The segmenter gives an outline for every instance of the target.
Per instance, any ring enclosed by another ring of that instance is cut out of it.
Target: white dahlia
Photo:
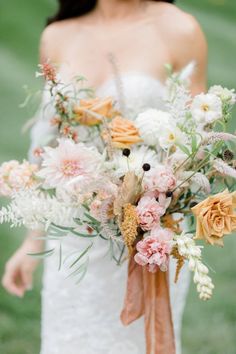
[[[131,151],[129,157],[124,156],[121,151],[116,152],[116,153],[113,158],[113,161],[109,163],[109,168],[113,170],[114,170],[114,175],[117,177],[121,177],[125,175],[128,171],[133,171],[138,176],[142,175],[143,171],[142,167],[144,163],[148,163],[151,167],[155,167],[158,162],[157,154],[152,150],[151,150],[144,146],[139,146],[141,147],[134,147]]]
[[[46,146],[45,151],[42,155],[42,167],[37,175],[44,179],[44,183],[45,187],[49,188],[66,187],[74,183],[79,185],[91,179],[95,178],[101,167],[102,157],[95,148],[85,146],[83,143],[76,143],[70,139],[59,139],[57,148],[47,147]]]
[[[234,89],[231,89],[225,88],[220,85],[214,85],[209,89],[209,93],[212,94],[216,95],[224,102],[226,102],[232,105],[234,105],[236,102],[236,94]]]
[[[138,115],[135,121],[135,124],[138,129],[141,136],[145,144],[153,146],[159,143],[159,138],[162,134],[162,127],[164,127],[171,124],[172,118],[170,114],[166,112],[154,109],[147,109],[149,110],[143,112]]]
[[[221,100],[217,95],[208,93],[209,94],[202,94],[204,93],[197,95],[193,100],[191,107],[191,111],[193,118],[197,121],[195,122],[201,124],[205,125],[211,123],[212,123],[217,120],[222,118],[222,104]]]

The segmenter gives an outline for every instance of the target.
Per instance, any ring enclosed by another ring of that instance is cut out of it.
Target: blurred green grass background
[[[34,78],[34,74],[38,60],[38,42],[46,17],[52,13],[55,6],[55,1],[51,0],[32,1],[28,0],[20,1],[0,1],[0,116],[1,120],[0,135],[0,161],[16,158],[22,159],[26,155],[29,142],[28,135],[21,135],[21,127],[30,115],[29,111],[19,109],[19,105],[24,99],[23,85],[27,83],[30,88],[37,88],[37,82]],[[208,262],[216,271],[212,274],[216,287],[213,299],[206,304],[199,301],[193,285],[191,289],[184,319],[183,341],[184,347],[184,354],[236,354],[236,264],[235,260],[236,238],[233,236],[228,238],[224,249],[209,248],[205,251]],[[178,0],[179,6],[196,16],[205,31],[209,45],[209,84],[216,83],[236,88],[236,2],[232,0]],[[39,354],[40,336],[40,276],[41,270],[39,270],[36,279],[36,284],[34,290],[28,293],[23,300],[9,296],[0,286],[0,354]],[[24,230],[13,230],[4,225],[0,227],[0,276],[2,276],[5,262],[21,242],[24,235]],[[231,131],[236,128],[235,117],[230,127]]]

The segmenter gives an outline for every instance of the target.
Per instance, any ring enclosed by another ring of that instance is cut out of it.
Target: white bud
[[[184,256],[188,256],[188,252],[185,246],[183,245],[179,247],[179,251],[180,255]]]
[[[201,252],[200,248],[195,246],[195,248],[194,246],[191,250],[191,254],[195,257],[200,258],[201,256]]]
[[[189,269],[192,271],[194,271],[196,266],[196,263],[194,259],[192,258],[190,258],[189,263]]]
[[[200,294],[202,291],[202,285],[198,283],[197,286],[197,290]]]
[[[208,268],[203,264],[199,262],[198,267],[198,271],[202,273],[203,274],[208,274],[209,272]]]
[[[190,247],[194,246],[195,245],[194,241],[190,238],[187,238],[186,241],[187,246]]]
[[[183,239],[177,239],[177,243],[179,247],[185,246],[185,241],[184,243]]]
[[[198,273],[197,271],[196,271],[193,278],[194,283],[200,283],[201,285],[201,278]]]
[[[208,284],[210,285],[208,285],[210,289],[214,289],[215,287],[213,283],[212,282]]]

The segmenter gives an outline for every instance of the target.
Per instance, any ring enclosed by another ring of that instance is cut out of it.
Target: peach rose
[[[81,99],[80,101],[80,105],[76,105],[74,108],[74,114],[75,114],[74,118],[76,122],[78,122],[83,125],[91,126],[99,124],[103,121],[98,117],[101,116],[108,118],[112,118],[114,113],[113,107],[113,103],[112,99],[108,97],[109,98],[103,99],[104,100],[98,98],[90,99]]]
[[[226,235],[231,233],[236,230],[236,192],[230,193],[227,189],[225,191],[209,197],[192,208],[192,211],[196,218],[197,222],[197,226],[195,239],[203,239],[212,245],[216,245],[223,246],[223,237]]]
[[[120,116],[116,116],[109,125],[111,136],[112,141],[112,145],[116,148],[125,148],[142,141],[138,130],[135,126],[130,120],[123,118]],[[107,132],[104,132],[103,135],[104,140],[107,140]]]

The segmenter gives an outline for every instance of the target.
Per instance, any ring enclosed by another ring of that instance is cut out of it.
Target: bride
[[[167,1],[125,0],[60,0],[58,13],[52,18],[43,33],[41,43],[41,61],[50,60],[58,65],[62,79],[68,82],[77,74],[82,74],[88,79],[88,86],[96,87],[96,95],[101,97],[110,95],[117,99],[124,114],[131,119],[139,112],[147,108],[162,108],[163,82],[166,77],[164,63],[171,63],[175,71],[179,71],[192,61],[196,61],[196,67],[191,79],[191,92],[196,94],[205,90],[207,46],[203,33],[195,19]],[[42,341],[41,354],[138,354],[145,354],[145,344],[143,322],[142,318],[125,328],[121,323],[119,317],[125,291],[127,266],[114,266],[105,254],[104,243],[91,252],[88,273],[80,284],[76,286],[74,278],[66,278],[66,269],[59,271],[56,256],[49,257],[45,262],[42,297]],[[32,285],[32,277],[38,262],[25,255],[30,252],[38,252],[44,247],[41,241],[33,239],[40,233],[35,232],[29,234],[23,244],[7,263],[3,283],[4,287],[12,294],[22,297]],[[176,354],[181,354],[181,323],[189,282],[188,271],[184,268],[177,286],[171,281],[170,293],[176,344]],[[32,150],[38,145],[41,137],[51,132],[49,121],[51,117],[49,113],[47,119],[40,117],[32,132]],[[81,240],[68,236],[63,242],[64,250],[71,252],[81,246]],[[170,264],[170,277],[173,278],[174,265]],[[171,354],[164,349],[161,353]]]

